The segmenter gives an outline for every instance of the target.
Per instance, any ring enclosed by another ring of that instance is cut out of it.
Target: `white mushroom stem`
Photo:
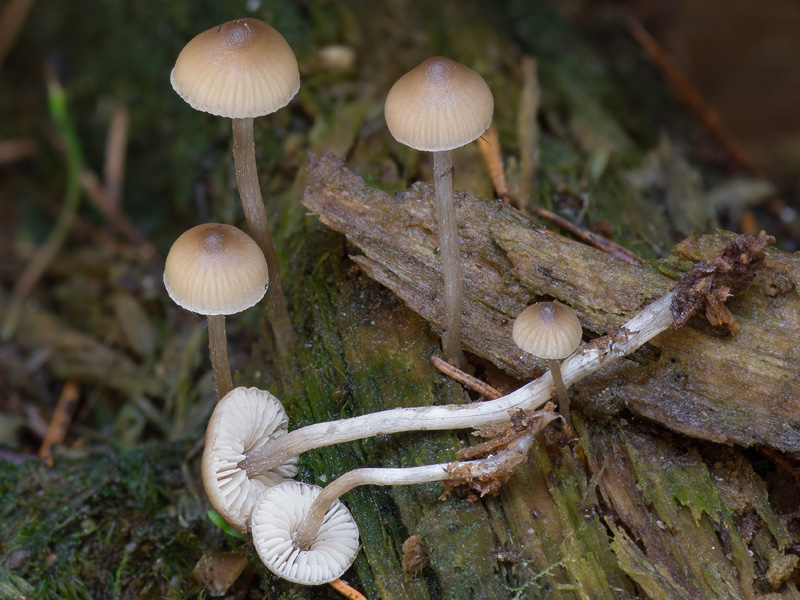
[[[209,350],[217,395],[219,401],[233,389],[232,379],[227,350],[226,332],[225,319],[225,315],[207,315],[208,325]]]
[[[511,441],[505,448],[486,458],[467,461],[403,468],[360,468],[346,473],[329,484],[314,500],[304,520],[293,536],[295,546],[301,550],[306,550],[311,546],[328,511],[337,499],[355,487],[362,485],[380,485],[387,486],[406,485],[455,479],[487,479],[505,468],[512,468],[524,460],[539,428],[530,429]]]
[[[293,431],[248,453],[240,466],[249,472],[265,472],[306,451],[363,438],[408,431],[421,431],[475,428],[484,425],[501,423],[509,419],[510,412],[518,410],[534,410],[545,404],[553,394],[553,374],[549,371],[541,377],[511,393],[494,400],[475,404],[434,406],[394,409],[341,420],[310,425]],[[673,324],[671,304],[677,292],[673,289],[638,313],[619,329],[588,344],[561,364],[563,381],[566,388],[613,362],[631,353]]]
[[[556,359],[547,359],[548,366],[552,375],[554,386],[557,391],[559,411],[567,424],[571,426],[569,403],[569,397],[563,379],[560,366],[560,362]]]
[[[452,150],[434,151],[434,172],[435,212],[439,233],[439,244],[444,283],[442,331],[442,345],[445,356],[449,362],[463,368],[466,362],[461,347],[461,315],[463,300],[463,270],[461,262],[458,226],[457,222],[453,189],[453,179]]]
[[[262,197],[256,167],[253,131],[253,118],[233,118],[233,152],[238,186],[245,216],[251,236],[261,249],[266,259],[269,276],[269,287],[265,296],[267,314],[275,337],[278,353],[285,354],[293,349],[293,331],[283,291],[281,275],[277,256],[268,225],[265,207]]]

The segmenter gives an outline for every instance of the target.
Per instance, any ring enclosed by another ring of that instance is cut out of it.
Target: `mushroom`
[[[331,422],[313,424],[295,430],[248,452],[239,467],[257,473],[270,469],[303,452],[336,444],[374,436],[409,431],[426,431],[476,427],[506,422],[512,410],[536,410],[550,400],[554,383],[552,372],[548,371],[543,376],[508,394],[497,399],[476,404],[434,406],[392,409]],[[597,338],[560,364],[563,383],[567,387],[613,362],[633,352],[645,343],[674,324],[672,305],[678,295],[675,288],[649,305],[616,330],[604,336]]]
[[[251,529],[256,550],[268,569],[280,576],[295,582],[311,585],[325,583],[340,577],[354,560],[358,547],[358,530],[350,514],[339,499],[344,494],[359,485],[382,485],[386,486],[407,485],[436,481],[451,481],[468,485],[474,482],[477,488],[495,490],[500,486],[487,488],[486,483],[497,477],[503,483],[511,476],[517,464],[524,461],[537,432],[556,416],[552,413],[534,415],[538,427],[528,427],[510,438],[502,448],[493,447],[489,455],[481,459],[404,468],[359,468],[342,475],[324,488],[295,481],[281,483],[265,491],[259,498],[251,519]]]
[[[209,348],[218,399],[226,395],[233,387],[227,352],[225,325],[225,316],[240,312],[258,303],[264,295],[268,281],[268,269],[263,253],[252,239],[242,231],[230,225],[211,223],[197,226],[183,233],[173,244],[166,259],[164,274],[164,284],[169,295],[177,305],[208,317]]]
[[[260,496],[251,518],[251,527],[253,542],[260,557],[270,571],[292,582],[309,585],[318,585],[338,579],[352,563],[359,549],[358,529],[352,516],[346,507],[337,500],[330,507],[312,542],[303,549],[298,548],[292,538],[297,528],[303,521],[307,512],[322,491],[320,487],[296,481],[286,481],[268,489]]]
[[[289,103],[299,89],[299,72],[295,56],[284,38],[268,24],[256,19],[246,18],[223,23],[196,36],[182,50],[171,73],[170,80],[175,91],[195,109],[233,119],[233,152],[239,191],[249,231],[265,255],[272,280],[267,295],[267,313],[275,335],[277,348],[282,354],[290,351],[293,344],[293,333],[283,292],[277,256],[270,233],[256,169],[252,118],[272,113]]]
[[[255,388],[237,387],[220,400],[212,415],[207,428],[201,466],[203,486],[211,504],[227,523],[241,533],[245,532],[256,500],[266,489],[288,479],[295,477],[297,473],[297,458],[293,458],[273,469],[259,474],[248,474],[237,466],[247,452],[287,433],[288,427],[288,418],[281,403],[271,393]]]
[[[545,359],[552,374],[553,381],[559,401],[559,411],[568,425],[570,423],[569,398],[563,380],[559,361],[571,355],[577,350],[582,338],[582,328],[575,311],[566,305],[556,302],[542,302],[530,306],[521,312],[513,324],[512,337],[517,346],[534,356]]]
[[[434,152],[435,213],[439,231],[439,241],[444,282],[444,301],[442,325],[442,342],[445,355],[450,362],[463,366],[465,361],[461,347],[461,310],[463,299],[463,271],[460,259],[458,228],[453,191],[453,171],[451,151],[477,139],[491,125],[493,109],[493,97],[485,81],[473,70],[459,63],[444,57],[431,57],[401,77],[390,90],[385,103],[385,117],[388,128],[396,140],[414,149]]]

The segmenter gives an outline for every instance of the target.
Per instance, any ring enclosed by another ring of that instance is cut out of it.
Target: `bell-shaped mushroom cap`
[[[431,57],[401,77],[390,90],[385,105],[385,117],[388,128],[396,140],[410,147],[424,151],[443,151],[461,147],[476,139],[487,130],[491,123],[493,111],[493,98],[490,90],[483,78],[470,68],[444,57]]]
[[[256,117],[272,113],[289,103],[299,89],[299,73],[296,58],[287,42],[274,28],[257,19],[246,18],[228,22],[210,29],[194,37],[179,54],[170,78],[173,87],[180,96],[195,109],[224,117],[235,118]]]
[[[326,514],[319,531],[309,549],[303,551],[294,544],[293,537],[308,513],[312,503],[323,489],[317,486],[291,480],[271,487],[261,495],[253,512],[250,525],[254,544],[260,557],[270,571],[292,582],[309,585],[317,585],[330,582],[340,577],[352,563],[359,549],[358,530],[349,510],[337,499]]]
[[[288,428],[288,418],[281,403],[268,392],[254,388],[239,387],[234,389],[219,401],[212,415],[207,429],[201,469],[204,488],[211,504],[227,523],[240,532],[245,532],[256,500],[266,489],[296,475],[297,471],[297,457],[293,458],[274,470],[264,473],[247,473],[238,466],[245,457],[245,453],[285,434]]]
[[[512,335],[514,342],[523,350],[541,358],[550,359],[562,359],[568,357],[577,349],[582,337],[582,329],[576,313],[573,309],[557,302],[543,302],[528,307],[522,311],[513,324]]]
[[[213,223],[197,226],[185,232],[174,242],[167,256],[164,274],[164,283],[169,295],[179,306],[204,315],[228,315],[240,312],[256,304],[264,296],[268,280],[267,264],[261,249],[247,234],[233,226]]]

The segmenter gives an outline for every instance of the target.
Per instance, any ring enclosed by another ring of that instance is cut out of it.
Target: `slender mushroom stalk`
[[[163,279],[167,292],[175,303],[188,310],[207,316],[208,320],[209,350],[218,399],[222,399],[233,387],[228,359],[225,326],[225,316],[240,312],[258,303],[264,295],[269,279],[267,265],[262,252],[255,242],[241,230],[229,225],[212,223],[198,226],[187,231],[174,242],[166,259]]]
[[[487,488],[494,491],[512,475],[516,466],[525,460],[536,433],[557,415],[553,413],[538,414],[526,420],[526,428],[504,439],[505,446],[500,449],[495,446],[489,455],[480,459],[407,468],[360,468],[347,473],[324,488],[295,481],[287,481],[268,489],[260,496],[254,509],[250,524],[256,550],[267,568],[276,574],[295,582],[310,585],[325,583],[340,577],[352,562],[358,549],[358,529],[349,512],[339,500],[340,496],[359,485],[407,485],[436,481],[447,481],[455,486],[464,485],[484,490],[488,481],[496,480],[497,486]],[[529,427],[535,418],[539,426]]]
[[[510,413],[517,410],[534,410],[544,405],[551,398],[553,387],[553,373],[549,371],[541,377],[498,399],[470,405],[451,405],[393,409],[331,422],[308,425],[250,451],[240,465],[245,471],[257,473],[267,471],[283,463],[288,459],[310,450],[364,438],[408,431],[427,431],[477,427],[507,421]],[[676,295],[675,289],[649,305],[620,328],[593,341],[561,364],[561,373],[566,388],[613,362],[631,353],[673,324],[671,304]]]
[[[557,417],[552,413],[537,413],[541,418],[537,427],[530,427],[521,434],[515,436],[501,449],[496,448],[488,456],[475,460],[402,468],[362,468],[351,471],[338,478],[325,487],[312,503],[304,520],[293,536],[294,542],[299,549],[307,549],[311,546],[330,507],[343,495],[355,487],[362,485],[379,485],[388,486],[407,485],[437,481],[449,481],[454,480],[468,484],[472,480],[486,481],[498,475],[509,475],[517,464],[524,461],[537,433],[548,423]]]
[[[416,150],[434,152],[435,213],[439,232],[442,270],[444,282],[442,328],[442,345],[447,360],[463,368],[466,362],[461,347],[461,313],[463,301],[463,270],[460,259],[459,238],[453,190],[453,172],[451,151],[477,139],[491,124],[493,109],[493,98],[487,84],[476,72],[461,64],[443,57],[431,57],[407,73],[396,82],[388,94],[385,106],[385,116],[388,128],[396,140]]]
[[[207,315],[208,324],[209,352],[218,400],[219,400],[229,393],[233,388],[232,376],[230,368],[227,350],[227,344],[225,320],[225,315]]]
[[[460,249],[458,229],[453,192],[452,150],[434,151],[434,170],[435,212],[437,222],[439,226],[439,243],[444,282],[444,308],[442,342],[443,352],[448,359],[452,359],[454,363],[463,367],[466,361],[461,348],[461,310],[464,290],[463,269],[460,258]]]
[[[245,217],[252,236],[264,254],[271,277],[269,288],[265,296],[267,315],[271,324],[279,353],[285,354],[291,351],[293,344],[293,329],[285,300],[277,255],[268,225],[268,221],[257,175],[252,117],[233,118],[233,153],[238,187]]]
[[[582,329],[575,311],[566,305],[556,302],[542,302],[528,307],[520,313],[513,325],[512,336],[515,343],[523,350],[546,360],[551,373],[559,401],[559,410],[568,425],[570,425],[569,397],[562,377],[559,360],[566,358],[578,349],[582,336]]]
[[[299,73],[295,56],[283,37],[274,29],[262,21],[248,18],[227,22],[203,32],[191,40],[180,53],[170,77],[173,88],[194,109],[233,119],[233,151],[240,196],[250,232],[266,258],[271,277],[271,284],[266,296],[266,310],[275,338],[277,350],[283,355],[293,349],[293,331],[284,296],[277,256],[268,227],[266,213],[257,176],[253,135],[253,118],[274,112],[289,103],[299,90]]]

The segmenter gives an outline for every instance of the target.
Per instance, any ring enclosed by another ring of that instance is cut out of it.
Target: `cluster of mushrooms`
[[[401,432],[469,428],[506,423],[514,411],[532,411],[546,404],[556,389],[561,416],[569,422],[567,386],[634,350],[672,324],[669,294],[650,305],[622,328],[626,334],[595,340],[576,353],[583,334],[575,311],[558,303],[544,302],[525,309],[514,324],[513,339],[523,349],[549,361],[550,372],[509,395],[479,404],[395,409],[289,431],[287,414],[277,397],[255,388],[233,387],[226,347],[225,315],[236,314],[260,302],[266,293],[266,310],[280,353],[292,351],[292,329],[256,172],[252,119],[275,111],[289,103],[300,87],[297,61],[285,39],[264,21],[243,18],[210,29],[191,40],[179,55],[170,79],[174,88],[193,108],[233,119],[233,147],[238,185],[251,237],[231,225],[212,223],[191,228],[176,240],[166,259],[164,282],[170,297],[180,306],[208,317],[209,345],[218,401],[207,428],[201,473],[206,494],[216,511],[238,532],[250,531],[260,557],[271,571],[291,581],[312,585],[336,580],[349,567],[359,550],[358,531],[352,516],[338,498],[357,484],[398,485],[456,479],[466,473],[491,473],[506,456],[410,468],[366,468],[353,470],[323,488],[294,480],[299,454],[313,449],[372,436]],[[434,56],[397,80],[386,99],[385,118],[393,137],[414,149],[434,152],[435,209],[439,231],[443,277],[443,349],[447,360],[460,366],[464,363],[460,339],[463,287],[453,192],[451,150],[474,141],[491,125],[494,98],[484,80],[471,69],[446,58]],[[504,452],[525,456],[533,434],[520,436]]]

